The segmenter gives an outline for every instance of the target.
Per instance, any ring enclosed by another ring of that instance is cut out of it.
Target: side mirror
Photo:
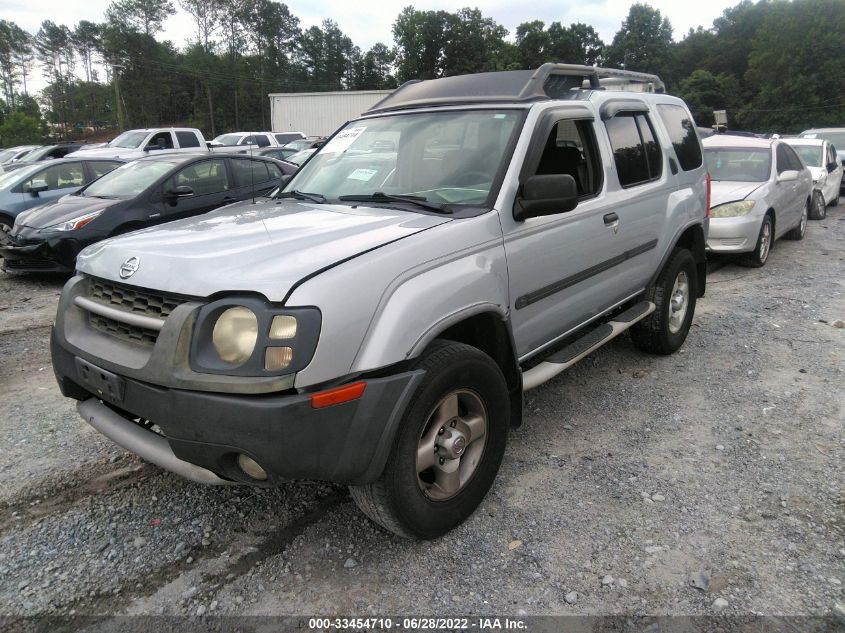
[[[181,185],[183,186],[178,186],[171,189],[166,192],[166,196],[169,198],[174,199],[182,198],[194,195],[194,191],[191,187],[186,185]]]
[[[520,221],[533,217],[552,215],[573,210],[578,205],[578,197],[576,184],[574,178],[567,174],[552,174],[548,175],[535,175],[528,178],[522,186],[520,194],[518,194],[514,203],[513,215],[516,220]]]
[[[787,170],[778,175],[777,182],[790,182],[798,180],[799,172],[796,170]]]
[[[24,188],[24,192],[28,192],[34,197],[38,197],[40,192],[49,191],[49,186],[43,181],[33,181],[33,185],[25,186]]]

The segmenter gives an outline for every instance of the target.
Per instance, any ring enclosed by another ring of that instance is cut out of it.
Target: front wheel
[[[767,214],[764,218],[760,229],[755,247],[753,251],[745,255],[739,260],[741,264],[745,266],[758,268],[764,266],[768,258],[774,238],[773,225],[771,216]]]
[[[666,355],[671,354],[681,347],[687,335],[693,319],[697,295],[697,269],[695,261],[689,250],[680,248],[675,250],[659,275],[655,283],[647,292],[645,298],[655,304],[656,308],[652,314],[631,328],[631,337],[636,347],[647,352]]]
[[[815,191],[813,197],[811,209],[809,215],[809,219],[816,220],[823,220],[826,216],[826,208],[827,206],[825,202],[824,197],[821,191]]]
[[[351,496],[361,510],[376,523],[403,537],[429,539],[442,535],[459,525],[473,513],[493,483],[504,453],[509,425],[509,400],[507,384],[498,365],[488,356],[472,346],[445,341],[436,341],[415,365],[427,373],[408,406],[384,471],[378,480],[371,484],[350,487]]]

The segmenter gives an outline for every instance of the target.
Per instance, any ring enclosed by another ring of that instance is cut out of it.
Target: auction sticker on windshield
[[[350,147],[354,142],[367,128],[365,126],[346,129],[340,132],[336,135],[322,148],[321,153],[341,153]]]
[[[359,180],[365,182],[370,180],[378,171],[374,169],[370,169],[360,168],[355,170],[347,176],[347,179]]]

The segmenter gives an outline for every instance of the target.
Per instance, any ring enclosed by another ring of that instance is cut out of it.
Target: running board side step
[[[538,365],[523,373],[523,391],[527,391],[544,383],[570,367],[586,356],[648,316],[655,310],[655,304],[649,301],[642,301],[589,332],[566,347],[549,357]]]

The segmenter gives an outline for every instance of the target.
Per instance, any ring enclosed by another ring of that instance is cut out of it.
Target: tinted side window
[[[270,145],[270,141],[266,135],[255,135],[254,138],[256,144],[260,147],[266,147]]]
[[[280,168],[276,165],[271,163],[266,163],[269,174],[270,179],[275,180],[281,178],[282,172]]]
[[[634,116],[627,114],[620,114],[608,120],[606,126],[613,152],[614,160],[620,183],[624,187],[626,187],[645,182],[649,180],[649,168],[645,150],[643,146]]]
[[[662,152],[660,147],[656,140],[651,123],[647,116],[642,114],[636,114],[636,119],[648,162],[650,179],[653,180],[659,178],[662,172]]]
[[[96,179],[107,173],[120,166],[121,163],[110,161],[91,161],[88,163]]]
[[[787,145],[783,146],[785,151],[787,155],[787,159],[790,166],[790,169],[794,170],[801,171],[805,166],[803,162],[796,153],[793,148]]]
[[[195,133],[186,131],[176,131],[176,137],[180,147],[182,148],[191,147],[200,147],[199,141]]]
[[[244,159],[232,159],[231,164],[232,164],[235,180],[235,185],[238,187],[248,186],[254,183],[262,183],[272,179],[267,167],[268,163],[263,161]]]
[[[173,149],[173,141],[171,133],[169,132],[160,132],[154,135],[150,140],[147,145],[148,147],[153,146],[159,146],[161,140],[163,143],[163,147],[167,149]]]
[[[660,104],[656,108],[668,132],[681,168],[686,171],[698,168],[702,163],[702,151],[694,123],[684,108],[678,105]]]
[[[222,192],[229,189],[228,178],[224,159],[212,159],[190,165],[181,170],[171,178],[165,190],[178,186],[190,186],[196,196]]]

